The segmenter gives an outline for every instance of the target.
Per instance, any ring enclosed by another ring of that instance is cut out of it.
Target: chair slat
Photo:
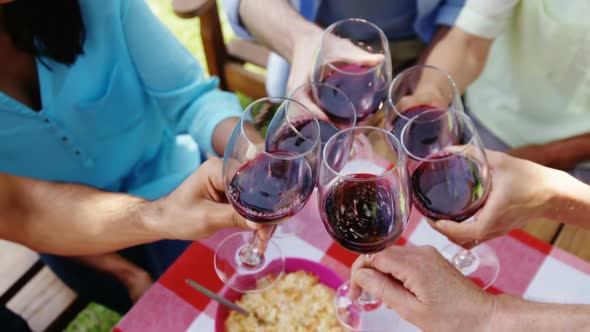
[[[21,291],[17,294],[7,303],[7,307],[25,319],[33,331],[44,331],[76,300],[77,295],[57,278],[57,277],[48,267],[44,267],[32,280],[23,287]]]

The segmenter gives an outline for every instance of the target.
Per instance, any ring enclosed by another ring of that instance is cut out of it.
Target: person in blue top
[[[419,57],[425,58],[427,52],[432,46],[427,49],[426,43],[434,45],[443,38],[458,16],[464,4],[465,0],[398,0],[394,1],[374,0],[224,0],[224,8],[234,31],[237,36],[250,39],[254,38],[274,51],[268,60],[266,88],[270,96],[280,96],[288,94],[296,88],[308,81],[315,53],[319,45],[323,28],[337,21],[348,18],[362,18],[374,23],[382,29],[390,41],[391,51],[394,73],[409,65]]]
[[[154,16],[143,0],[113,0],[107,1],[85,0],[0,0],[0,172],[38,179],[83,184],[106,191],[127,193],[151,200],[164,196],[173,190],[200,165],[206,154],[221,155],[242,111],[236,96],[217,89],[218,79],[206,77],[200,65]],[[76,259],[43,254],[44,260],[62,280],[81,295],[124,313],[131,305],[127,289],[111,277],[86,266]],[[121,254],[135,264],[147,270],[152,278],[157,278],[187,246],[190,242],[167,240],[123,250]]]

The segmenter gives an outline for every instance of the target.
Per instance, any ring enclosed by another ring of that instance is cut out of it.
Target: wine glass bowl
[[[326,83],[331,85],[343,91],[353,103],[356,111],[357,122],[364,122],[370,118],[382,108],[386,98],[387,88],[391,80],[391,62],[389,46],[386,36],[381,29],[372,23],[362,19],[352,18],[339,21],[327,27],[322,36],[319,49],[316,56],[312,73],[312,81]],[[347,120],[339,111],[338,108],[329,110],[329,116],[336,122]],[[320,95],[320,100],[329,103],[329,95]]]
[[[297,213],[306,204],[316,184],[318,163],[320,154],[320,130],[319,125],[313,113],[300,103],[288,98],[265,98],[253,102],[244,112],[229,141],[225,151],[223,165],[223,180],[227,199],[237,212],[245,218],[257,223],[266,224],[265,228],[250,235],[243,233],[234,234],[221,242],[216,251],[215,258],[215,268],[220,278],[230,287],[241,292],[254,292],[267,288],[283,274],[284,258],[279,247],[270,240],[277,224]]]
[[[423,112],[408,122],[402,132],[402,144],[406,150],[408,157],[413,160],[411,180],[414,206],[425,216],[435,220],[445,219],[460,222],[472,217],[484,204],[489,192],[491,182],[489,169],[483,145],[470,119],[463,113],[437,109],[432,109]]]
[[[434,109],[446,109],[459,112],[463,112],[464,110],[460,95],[455,83],[451,76],[443,70],[433,66],[427,65],[415,65],[404,70],[397,75],[393,80],[388,90],[388,111],[386,117],[386,128],[394,133],[395,136],[399,138],[403,128],[408,121],[417,115],[427,110]]]

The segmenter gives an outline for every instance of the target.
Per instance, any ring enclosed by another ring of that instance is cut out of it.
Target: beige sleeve
[[[494,39],[500,35],[504,30],[513,11],[519,0],[467,0],[455,23],[454,24],[467,32],[483,38]]]

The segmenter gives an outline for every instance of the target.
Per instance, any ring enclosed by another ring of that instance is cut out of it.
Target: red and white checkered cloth
[[[199,293],[186,284],[185,279],[190,278],[206,287],[219,293],[223,292],[225,287],[216,275],[213,265],[214,250],[219,242],[236,230],[225,230],[204,241],[194,242],[173,265],[127,314],[114,329],[115,332],[201,332],[214,331],[214,319],[217,303]],[[590,264],[566,252],[521,231],[514,231],[509,235],[487,242],[496,252],[500,261],[501,271],[493,286],[488,291],[495,293],[508,293],[521,296],[532,300],[567,303],[590,303]],[[278,239],[274,239],[282,249],[286,257],[300,257],[319,262],[331,268],[347,280],[350,276],[349,267],[357,255],[343,249],[333,241],[325,230],[317,210],[317,199],[315,195],[300,213],[287,222],[301,222],[306,224],[303,234],[298,237],[293,236]],[[448,244],[446,238],[436,232],[414,210],[411,220],[398,245],[430,245],[440,248]],[[417,331],[415,327],[403,323],[402,331]]]

